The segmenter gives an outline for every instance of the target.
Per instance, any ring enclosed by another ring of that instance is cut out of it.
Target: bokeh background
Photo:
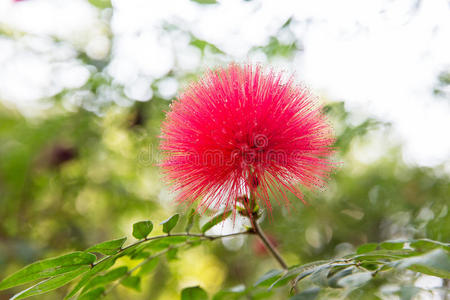
[[[155,1],[141,0],[0,0],[0,278],[35,260],[84,249],[98,242],[130,235],[132,223],[149,218],[156,223],[183,209],[172,204],[173,195],[162,181],[158,167],[158,135],[165,112],[178,92],[207,69],[233,61],[256,63],[293,74],[321,97],[337,135],[337,159],[343,164],[330,181],[328,189],[318,193],[306,193],[307,207],[292,196],[295,210],[276,208],[272,219],[266,218],[262,225],[291,265],[346,254],[362,243],[389,239],[426,238],[450,242],[450,9],[450,2],[445,0],[314,1],[206,0]],[[143,293],[119,287],[107,297],[111,299],[177,299],[183,287],[199,284],[211,294],[223,288],[254,284],[256,278],[277,265],[254,238],[241,237],[184,251],[175,262],[161,264],[143,283]],[[405,287],[417,286],[417,299],[442,299],[442,294],[433,289],[449,286],[447,280],[408,273],[372,282],[359,296],[399,299],[405,295]],[[61,289],[39,299],[61,299],[65,290]],[[238,230],[229,223],[214,229],[217,233]],[[269,299],[284,299],[284,290],[272,292]],[[14,291],[0,293],[0,299],[8,299]]]

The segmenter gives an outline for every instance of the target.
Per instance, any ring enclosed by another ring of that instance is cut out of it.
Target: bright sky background
[[[289,28],[301,42],[304,50],[298,53],[292,63],[277,59],[273,64],[296,73],[297,77],[318,93],[334,100],[344,100],[350,109],[368,114],[393,124],[393,129],[405,145],[404,156],[407,162],[430,166],[450,161],[450,100],[433,96],[432,92],[440,72],[450,69],[450,13],[449,2],[445,0],[406,1],[318,0],[307,1],[289,0],[255,1],[222,0],[219,5],[202,5],[186,0],[155,1],[145,0],[114,0],[113,5],[112,29],[115,39],[111,42],[107,37],[108,29],[102,22],[109,12],[101,13],[83,0],[28,0],[16,3],[11,0],[0,0],[0,26],[33,34],[13,41],[0,37],[0,100],[17,107],[27,115],[46,108],[46,104],[39,99],[51,96],[65,88],[78,88],[88,80],[89,71],[75,59],[73,46],[84,48],[91,57],[103,58],[112,45],[113,59],[107,71],[118,84],[124,84],[126,95],[138,101],[145,101],[151,98],[152,92],[149,87],[153,80],[164,75],[171,69],[194,70],[199,67],[208,67],[217,62],[212,54],[202,61],[199,50],[189,45],[188,31],[216,45],[234,60],[267,62],[263,53],[247,54],[251,47],[265,45],[271,35],[275,35],[289,17],[296,19]],[[178,88],[176,80],[169,78],[159,84],[159,93],[166,98],[172,97]],[[161,29],[164,24],[174,24],[183,29],[169,34]],[[46,35],[53,35],[67,42],[55,45]],[[279,39],[288,43],[293,37],[288,34],[280,34]]]

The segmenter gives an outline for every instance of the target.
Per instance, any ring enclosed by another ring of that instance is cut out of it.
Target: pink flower
[[[236,212],[240,197],[253,195],[258,203],[264,206],[270,211],[272,207],[271,199],[289,206],[286,190],[290,191],[303,201],[303,196],[299,184],[311,189],[323,186],[334,166],[330,159],[334,140],[331,128],[321,110],[321,106],[305,87],[294,84],[292,77],[287,80],[283,79],[283,74],[271,71],[265,72],[258,66],[230,64],[227,68],[219,68],[206,74],[200,81],[192,83],[181,96],[173,102],[162,127],[161,146],[164,157],[161,164],[165,177],[177,193],[177,201],[191,203],[198,200],[203,212],[209,207],[216,208],[223,206]]]

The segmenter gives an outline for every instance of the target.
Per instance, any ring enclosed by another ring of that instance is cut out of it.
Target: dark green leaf
[[[104,287],[101,287],[91,290],[85,294],[84,294],[79,297],[78,296],[78,300],[98,300],[102,295],[105,291],[105,289]]]
[[[133,233],[132,231],[133,236],[137,239],[145,239],[151,232],[153,228],[153,223],[150,221],[142,221],[133,224]]]
[[[259,286],[267,286],[271,285],[274,281],[278,279],[283,272],[283,270],[275,269],[273,269],[267,272],[263,275],[254,283],[254,287]]]
[[[358,247],[356,252],[357,254],[361,254],[369,252],[376,250],[376,249],[378,245],[377,243],[366,243],[368,244],[364,244]]]
[[[37,284],[13,296],[11,299],[21,299],[36,295],[42,294],[58,288],[63,286],[70,282],[83,273],[89,270],[90,266],[83,266],[76,270],[62,274],[63,275],[56,276],[40,282]]]
[[[70,293],[66,295],[65,299],[68,299],[75,295],[76,293],[88,283],[91,278],[100,272],[108,269],[114,265],[115,261],[114,257],[110,257],[102,261],[97,264],[87,272],[85,273],[81,279],[77,284],[71,291]]]
[[[185,228],[186,232],[189,232],[191,229],[194,223],[195,210],[193,209],[191,209],[188,215],[188,218],[187,223]]]
[[[6,278],[0,283],[0,290],[6,289],[39,279],[46,278],[57,275],[76,270],[85,265],[92,264],[96,258],[93,254],[82,252],[76,252],[54,258],[38,261],[27,266]]]
[[[126,238],[122,238],[114,240],[103,242],[95,245],[87,249],[86,252],[95,252],[100,253],[106,255],[113,255],[117,253],[121,248],[127,238],[125,237]]]
[[[140,277],[138,276],[128,276],[120,283],[125,286],[133,289],[137,291],[139,291],[141,290],[140,283]]]
[[[189,287],[182,290],[181,295],[181,300],[206,300],[208,299],[208,295],[207,294],[201,287],[197,286],[193,287]]]
[[[229,217],[232,212],[231,211],[227,211],[217,215],[210,220],[202,226],[201,231],[204,233],[208,230],[212,228],[214,226],[225,220],[225,219]]]
[[[138,275],[144,275],[150,273],[157,265],[159,261],[159,258],[155,257],[150,260],[142,265],[139,271]]]
[[[163,225],[163,232],[168,233],[176,226],[179,219],[179,214],[175,214],[166,220],[160,223],[160,225]]]
[[[320,288],[315,287],[303,291],[293,296],[294,297],[289,298],[289,300],[312,300],[316,299],[320,291]]]
[[[120,278],[126,274],[128,270],[129,269],[125,266],[121,266],[110,271],[103,275],[100,275],[91,279],[85,286],[82,292],[82,294],[86,293],[88,290],[94,288],[94,287],[103,286]]]

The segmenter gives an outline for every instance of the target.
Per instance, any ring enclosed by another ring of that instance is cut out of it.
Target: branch
[[[161,235],[149,237],[138,241],[120,249],[115,254],[106,256],[91,265],[93,267],[102,262],[128,249],[147,242],[154,240],[177,236],[186,237],[199,237],[199,238],[212,241],[218,239],[235,236],[247,234],[251,234],[255,233],[251,230],[234,233],[223,235],[209,235],[193,233],[185,232],[187,233],[178,233]]]
[[[257,222],[257,220],[253,220],[252,224],[254,231],[254,233],[258,235],[266,247],[274,257],[283,269],[286,270],[288,269],[288,266],[280,254],[277,250],[271,243],[265,235],[261,228]]]

